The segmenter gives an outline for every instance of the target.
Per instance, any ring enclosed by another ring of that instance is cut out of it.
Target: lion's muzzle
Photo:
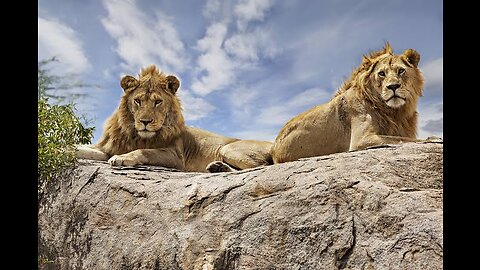
[[[143,124],[145,127],[146,128],[148,124],[152,123],[154,121],[151,119],[141,119],[140,122],[143,123]]]
[[[391,85],[387,85],[387,89],[389,89],[395,92],[395,90],[399,88],[400,86],[400,84],[389,84]]]

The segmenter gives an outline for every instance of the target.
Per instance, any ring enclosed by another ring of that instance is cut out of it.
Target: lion
[[[272,143],[266,141],[242,140],[223,136],[197,128],[186,126],[182,112],[181,102],[176,94],[181,82],[174,76],[164,74],[154,65],[141,69],[138,79],[129,75],[124,76],[121,80],[120,84],[124,91],[118,108],[105,123],[103,133],[98,143],[93,145],[78,145],[76,154],[77,158],[103,160],[114,166],[154,165],[192,172],[223,172],[239,170],[272,164],[270,152]]]
[[[388,41],[382,49],[363,56],[362,64],[353,71],[351,76],[337,91],[333,98],[328,102],[317,106],[296,116],[285,124],[275,139],[271,152],[274,163],[280,163],[297,160],[303,158],[364,149],[374,146],[385,144],[398,144],[404,142],[420,141],[416,138],[417,120],[417,102],[423,91],[423,76],[418,67],[421,55],[413,49],[407,49],[401,54],[395,55]]]

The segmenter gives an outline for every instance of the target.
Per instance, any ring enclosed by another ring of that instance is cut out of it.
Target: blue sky
[[[141,67],[155,63],[164,73],[176,75],[182,81],[179,92],[187,124],[228,136],[246,139],[259,139],[273,141],[282,126],[292,117],[318,104],[327,102],[340,85],[361,62],[362,55],[382,47],[387,40],[398,54],[411,47],[421,54],[420,66],[425,78],[424,96],[420,100],[418,138],[425,138],[432,135],[443,137],[443,2],[438,0],[411,0],[405,1],[371,0],[341,0],[321,1],[299,0],[237,0],[233,1],[207,0],[120,1],[116,0],[38,0],[38,60],[56,56],[61,61],[52,65],[52,72],[61,75],[75,74],[80,81],[96,86],[71,90],[88,93],[88,97],[77,101],[80,113],[86,114],[96,128],[94,142],[100,138],[104,122],[118,106],[122,91],[118,83],[124,74],[137,75]]]

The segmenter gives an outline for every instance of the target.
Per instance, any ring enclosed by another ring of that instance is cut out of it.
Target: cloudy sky
[[[338,0],[322,1],[300,0],[181,0],[142,1],[124,0],[38,0],[38,61],[56,56],[60,61],[51,65],[52,73],[74,75],[83,82],[95,86],[79,89],[88,93],[88,97],[77,102],[81,113],[86,114],[96,128],[94,143],[99,140],[106,118],[117,108],[122,92],[119,83],[121,76],[128,74],[136,76],[142,67],[155,63],[164,73],[177,75],[181,82],[179,93],[188,125],[198,127],[225,135],[245,139],[260,139],[273,141],[282,126],[292,117],[318,104],[327,102],[340,85],[361,62],[362,55],[381,48],[387,40],[398,54],[411,47],[421,54],[420,66],[425,76],[424,96],[420,99],[418,111],[420,115],[418,137],[423,138],[433,135],[443,137],[443,2],[439,0],[407,0],[403,1],[373,0]]]

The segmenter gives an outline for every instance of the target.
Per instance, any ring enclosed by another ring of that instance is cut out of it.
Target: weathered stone
[[[81,161],[73,176],[57,182],[56,187],[40,199],[38,219],[39,225],[39,255],[55,262],[47,266],[52,269],[442,269],[443,249],[443,143],[409,143],[305,159],[293,162],[228,173],[208,174],[179,172],[158,167],[114,168],[103,162]]]

